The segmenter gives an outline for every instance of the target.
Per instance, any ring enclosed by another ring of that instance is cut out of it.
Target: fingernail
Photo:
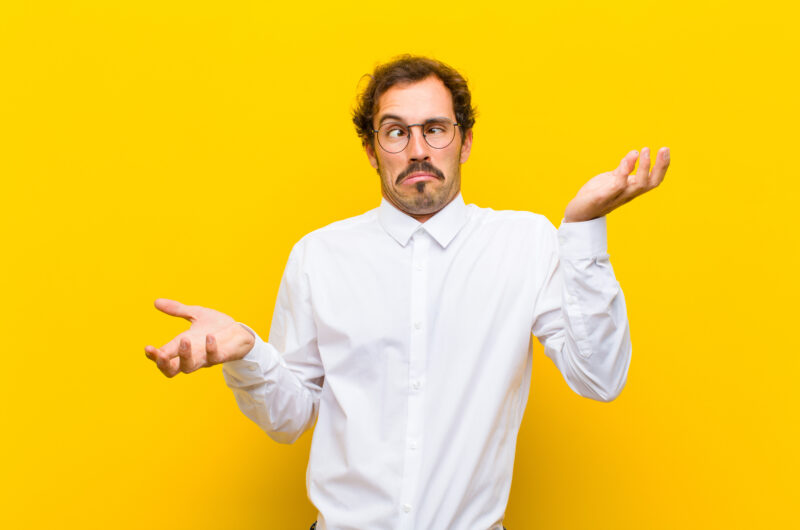
[[[213,336],[209,335],[207,337],[207,344],[212,345],[214,344],[214,340]]]
[[[649,156],[649,148],[646,147],[642,149],[642,156]]]
[[[670,158],[670,152],[669,148],[666,148],[664,152],[664,156],[665,160],[669,160]]]

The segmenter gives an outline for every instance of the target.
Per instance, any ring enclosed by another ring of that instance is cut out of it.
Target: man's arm
[[[548,222],[543,252],[550,257],[543,287],[537,299],[533,332],[544,346],[546,355],[551,358],[562,374],[569,387],[582,396],[600,401],[611,401],[619,395],[626,381],[631,355],[631,343],[624,298],[619,284],[616,280],[606,250],[606,218],[601,218],[583,222],[563,223],[558,231]]]
[[[317,416],[323,373],[317,345],[307,281],[302,271],[302,251],[297,244],[291,253],[280,286],[270,336],[270,343],[265,342],[248,327],[217,311],[199,306],[187,306],[171,300],[158,299],[155,306],[165,313],[187,319],[192,323],[190,329],[176,337],[160,349],[149,346],[145,347],[146,354],[168,378],[180,372],[189,373],[203,367],[223,363],[223,373],[226,383],[233,391],[240,409],[275,440],[284,443],[291,443],[312,426]]]
[[[670,163],[669,148],[661,148],[657,154],[655,166],[650,172],[650,151],[644,147],[636,174],[631,175],[640,153],[631,150],[621,161],[616,169],[596,176],[586,183],[567,206],[564,219],[557,233],[551,225],[545,237],[545,255],[551,255],[543,288],[537,301],[533,332],[545,346],[545,352],[554,362],[571,388],[580,395],[601,401],[611,401],[619,395],[626,382],[632,350],[625,303],[621,288],[614,275],[607,252],[606,235],[606,215],[621,205],[656,187],[662,182]]]
[[[324,374],[317,343],[317,333],[313,315],[308,279],[304,271],[303,262],[305,258],[304,246],[302,241],[292,249],[279,289],[268,342],[264,342],[254,331],[255,343],[252,350],[241,360],[225,363],[222,368],[226,383],[233,391],[237,402],[243,413],[262,428],[273,439],[282,443],[292,443],[304,432],[312,427],[317,417]]]

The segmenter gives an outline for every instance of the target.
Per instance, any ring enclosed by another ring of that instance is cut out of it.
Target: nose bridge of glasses
[[[430,145],[427,138],[425,134],[425,126],[427,125],[427,121],[426,123],[420,123],[407,125],[406,127],[408,131],[407,140],[408,144],[415,141],[419,143],[418,145],[425,147],[431,146]],[[418,126],[420,134],[417,135],[415,140],[412,137],[414,136],[412,132],[414,130],[411,128]]]

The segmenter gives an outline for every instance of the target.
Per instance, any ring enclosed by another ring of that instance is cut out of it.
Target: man
[[[405,56],[377,68],[353,115],[369,161],[381,178],[383,200],[378,208],[309,233],[292,248],[280,287],[268,343],[251,330],[215,310],[158,299],[156,308],[191,321],[191,328],[160,349],[147,346],[146,353],[168,377],[219,363],[242,411],[278,442],[291,443],[315,424],[307,476],[308,496],[318,510],[317,528],[343,530],[401,529],[500,530],[509,494],[516,440],[528,394],[531,372],[531,332],[538,338],[575,393],[606,402],[619,395],[627,378],[631,348],[624,299],[606,254],[605,214],[661,182],[669,164],[668,149],[659,150],[652,173],[648,148],[642,150],[638,171],[631,175],[639,153],[630,151],[615,170],[593,177],[568,205],[559,231],[542,216],[526,212],[498,211],[465,204],[460,193],[460,168],[471,152],[474,115],[466,82],[454,69],[428,58]]]

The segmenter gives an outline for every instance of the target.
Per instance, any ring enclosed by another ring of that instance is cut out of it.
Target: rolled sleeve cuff
[[[566,222],[562,219],[558,232],[559,248],[560,256],[569,259],[592,258],[607,255],[607,243],[606,216],[587,221],[579,222]]]

